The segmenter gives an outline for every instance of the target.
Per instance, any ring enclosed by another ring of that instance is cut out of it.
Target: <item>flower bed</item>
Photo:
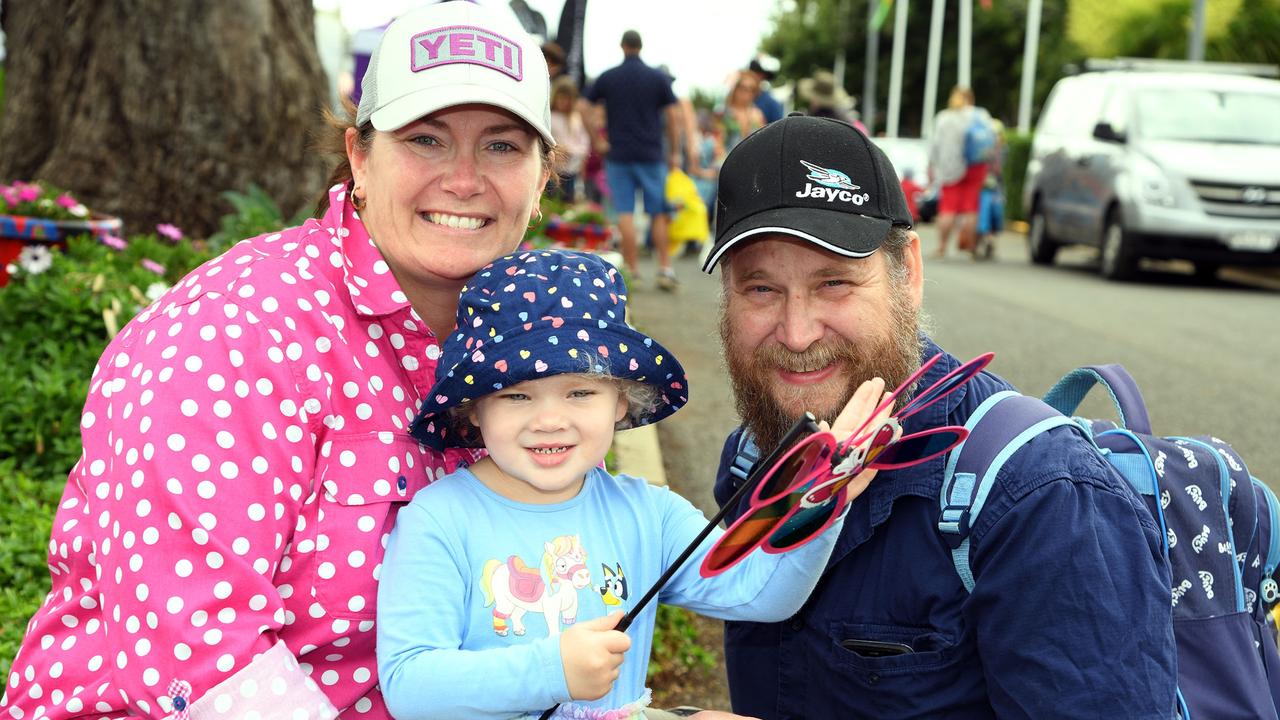
[[[123,224],[119,218],[91,213],[86,207],[69,194],[51,186],[35,183],[16,182],[11,185],[0,185],[0,288],[6,285],[11,274],[10,267],[13,263],[32,271],[41,272],[52,262],[51,247],[64,247],[67,238],[79,235],[90,235],[96,237],[121,236]]]

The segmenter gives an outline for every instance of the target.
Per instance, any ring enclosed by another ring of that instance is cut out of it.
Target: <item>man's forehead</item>
[[[864,258],[853,258],[833,253],[805,240],[783,236],[770,236],[744,244],[740,247],[731,249],[726,258],[726,267],[732,277],[742,279],[790,274],[801,274],[818,276],[860,274],[871,272],[879,262],[878,253]]]

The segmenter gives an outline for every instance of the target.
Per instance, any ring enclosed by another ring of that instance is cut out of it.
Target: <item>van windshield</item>
[[[1165,140],[1280,145],[1280,98],[1280,94],[1271,94],[1189,88],[1139,91],[1136,100],[1136,116],[1139,120],[1142,138],[1150,140]]]

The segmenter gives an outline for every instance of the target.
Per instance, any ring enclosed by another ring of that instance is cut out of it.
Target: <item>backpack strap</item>
[[[751,470],[760,459],[759,449],[747,428],[743,428],[738,440],[738,447],[728,472],[735,478],[734,487],[739,486],[749,478]]]
[[[1263,494],[1267,501],[1267,507],[1270,520],[1269,525],[1270,539],[1263,566],[1263,575],[1259,591],[1260,596],[1265,603],[1271,604],[1280,599],[1280,588],[1273,576],[1280,562],[1280,509],[1280,504],[1275,493],[1263,482],[1254,477],[1252,482],[1263,490]]]
[[[982,509],[999,472],[1007,460],[1020,448],[1035,437],[1055,427],[1075,424],[1041,400],[1011,391],[1003,391],[988,397],[973,413],[964,426],[969,432],[968,437],[950,453],[945,469],[940,500],[941,511],[938,527],[952,552],[954,566],[967,591],[973,591],[974,580],[969,560],[969,533]]]
[[[1119,364],[1084,366],[1072,371],[1059,380],[1044,396],[1044,402],[1065,415],[1072,415],[1094,384],[1101,384],[1110,395],[1121,426],[1137,433],[1151,435],[1151,426],[1145,403],[1136,382],[1128,372]]]

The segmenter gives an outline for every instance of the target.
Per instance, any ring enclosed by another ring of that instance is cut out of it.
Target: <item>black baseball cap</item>
[[[854,258],[868,257],[883,244],[892,226],[911,228],[912,219],[895,170],[883,151],[854,126],[838,120],[794,114],[761,128],[743,140],[726,157],[721,168],[716,203],[716,240],[702,268],[710,274],[721,257],[735,244],[764,234],[781,233],[804,239],[834,253]]]

